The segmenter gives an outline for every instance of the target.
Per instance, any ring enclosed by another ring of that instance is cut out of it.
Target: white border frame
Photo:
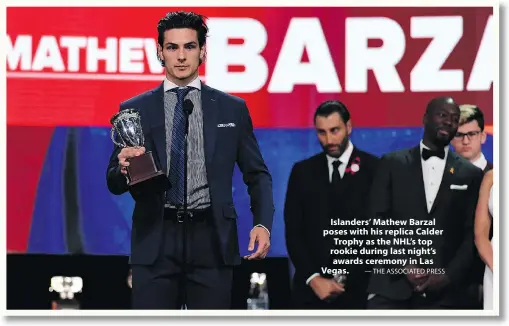
[[[254,311],[238,311],[234,310],[212,311],[205,310],[201,311],[137,311],[133,310],[107,311],[80,310],[76,311],[51,310],[45,311],[6,311],[6,296],[0,296],[3,310],[9,316],[170,316],[342,316],[399,316],[497,316],[499,311],[499,268],[495,268],[494,283],[495,307],[494,311],[482,311],[464,310],[458,311],[420,310],[402,311],[396,310],[328,311],[324,310],[314,311],[282,310]],[[497,32],[499,25],[499,3],[491,0],[461,1],[417,0],[412,1],[398,0],[387,1],[367,0],[352,1],[328,0],[295,0],[291,1],[283,0],[217,0],[213,2],[209,0],[189,0],[181,5],[187,7],[221,7],[225,6],[238,7],[354,7],[368,6],[381,7],[452,7],[493,6],[494,13],[493,17]],[[56,0],[29,0],[9,0],[3,2],[0,17],[2,35],[6,35],[6,7],[13,7],[114,7],[173,7],[179,4],[151,0],[144,0],[141,6],[139,1],[89,0],[77,0],[67,3]],[[499,125],[500,112],[499,105],[500,88],[499,73],[499,58],[497,54],[494,67],[495,71],[494,84],[494,139],[495,191],[495,199],[499,199],[500,189],[500,176],[504,174],[499,172],[500,162],[500,141],[499,136],[503,129]],[[6,74],[6,70],[1,68],[0,89],[0,103],[4,109],[1,116],[0,146],[4,150],[0,164],[0,189],[6,195]],[[502,265],[503,261],[499,261],[500,243],[494,242],[494,263],[496,267]],[[0,201],[0,217],[6,226],[6,201],[3,195]],[[0,266],[6,272],[6,249],[5,245],[0,248],[1,254]],[[0,56],[4,67],[6,58],[5,43],[0,48]],[[494,222],[494,233],[499,240],[499,223],[500,219],[496,218]],[[6,227],[0,230],[0,237],[6,245]],[[499,200],[495,200],[495,215],[500,216]],[[2,288],[6,289],[6,276]],[[336,323],[344,322],[341,317]],[[26,323],[31,323],[36,320],[31,320]],[[500,46],[496,43],[497,51]],[[505,46],[509,42],[502,42]],[[138,320],[132,319],[136,324]],[[234,319],[239,322],[238,318]]]

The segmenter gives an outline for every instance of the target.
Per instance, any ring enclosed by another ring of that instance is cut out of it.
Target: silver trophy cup
[[[115,145],[123,148],[126,147],[140,147],[144,146],[145,141],[141,123],[141,118],[139,112],[134,109],[126,109],[115,114],[110,121],[113,126],[111,130],[111,139]]]
[[[333,278],[336,282],[340,284],[344,284],[346,282],[347,276],[344,274],[335,274]]]
[[[145,144],[145,140],[141,122],[141,117],[139,113],[136,109],[126,109],[118,112],[109,120],[112,125],[111,134],[111,139],[115,145],[121,148],[132,147],[143,147]],[[130,164],[127,168],[127,175],[129,180],[128,185],[130,186],[150,180],[157,180],[159,184],[163,184],[164,188],[168,188],[168,180],[165,174],[156,166],[152,152],[148,151],[141,155],[127,159]]]

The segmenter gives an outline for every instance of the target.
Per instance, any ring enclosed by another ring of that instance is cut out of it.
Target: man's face
[[[459,108],[455,104],[449,103],[438,104],[427,113],[424,118],[424,126],[427,137],[433,144],[444,147],[448,145],[455,135],[457,131],[459,122],[460,114]]]
[[[486,139],[486,134],[482,131],[477,121],[473,120],[460,126],[454,138],[451,143],[455,150],[460,155],[464,158],[468,160],[472,161],[476,159],[480,156],[481,152],[481,145],[485,143]]]
[[[349,121],[345,124],[339,113],[335,112],[326,117],[322,116],[317,116],[315,120],[315,126],[319,141],[325,153],[333,157],[337,158],[341,156],[348,146],[349,137],[351,133],[351,122]]]
[[[178,85],[186,85],[198,76],[198,69],[200,61],[204,54],[204,46],[201,50],[199,47],[197,31],[187,28],[177,28],[168,30],[164,34],[164,38],[163,47],[158,45],[159,56],[164,62],[167,78],[171,81]]]

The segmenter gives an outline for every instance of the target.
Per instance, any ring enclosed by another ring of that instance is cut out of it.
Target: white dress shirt
[[[180,87],[182,86],[179,86],[174,83],[166,78],[165,78],[163,83],[164,91],[165,92],[174,88]],[[201,81],[199,77],[197,76],[194,80],[190,82],[187,86],[197,88],[195,89],[201,90]]]
[[[481,153],[480,157],[474,161],[470,162],[479,168],[483,170],[485,169],[488,163],[483,153]]]
[[[424,183],[425,190],[426,202],[428,211],[429,213],[436,198],[442,180],[449,148],[447,145],[444,149],[445,153],[444,160],[434,156],[425,161],[422,157],[423,148],[430,149],[424,145],[421,140],[420,147],[421,159],[423,179]]]
[[[329,178],[329,182],[332,182],[333,167],[332,163],[339,160],[341,163],[338,168],[341,178],[343,178],[347,165],[349,161],[354,148],[353,143],[349,140],[347,147],[343,153],[339,158],[335,158],[328,155],[326,155],[328,164]],[[306,284],[309,285],[309,284],[313,278],[320,275],[319,273],[315,273],[309,277],[306,281]]]
[[[341,162],[341,163],[338,168],[341,178],[343,177],[348,163],[352,154],[354,147],[351,141],[349,140],[347,147],[343,153],[339,158],[335,158],[328,155],[326,155],[328,164],[329,176],[329,181],[332,182],[333,167],[332,163],[338,160]]]

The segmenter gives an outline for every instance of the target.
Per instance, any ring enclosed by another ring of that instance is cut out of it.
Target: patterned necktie
[[[183,205],[184,197],[184,169],[186,168],[184,165],[185,133],[185,128],[186,124],[185,115],[183,109],[184,98],[191,89],[188,87],[182,87],[170,90],[177,93],[177,103],[175,107],[172,131],[171,149],[169,177],[171,184],[171,188],[168,192],[169,196],[169,202],[177,207]]]

